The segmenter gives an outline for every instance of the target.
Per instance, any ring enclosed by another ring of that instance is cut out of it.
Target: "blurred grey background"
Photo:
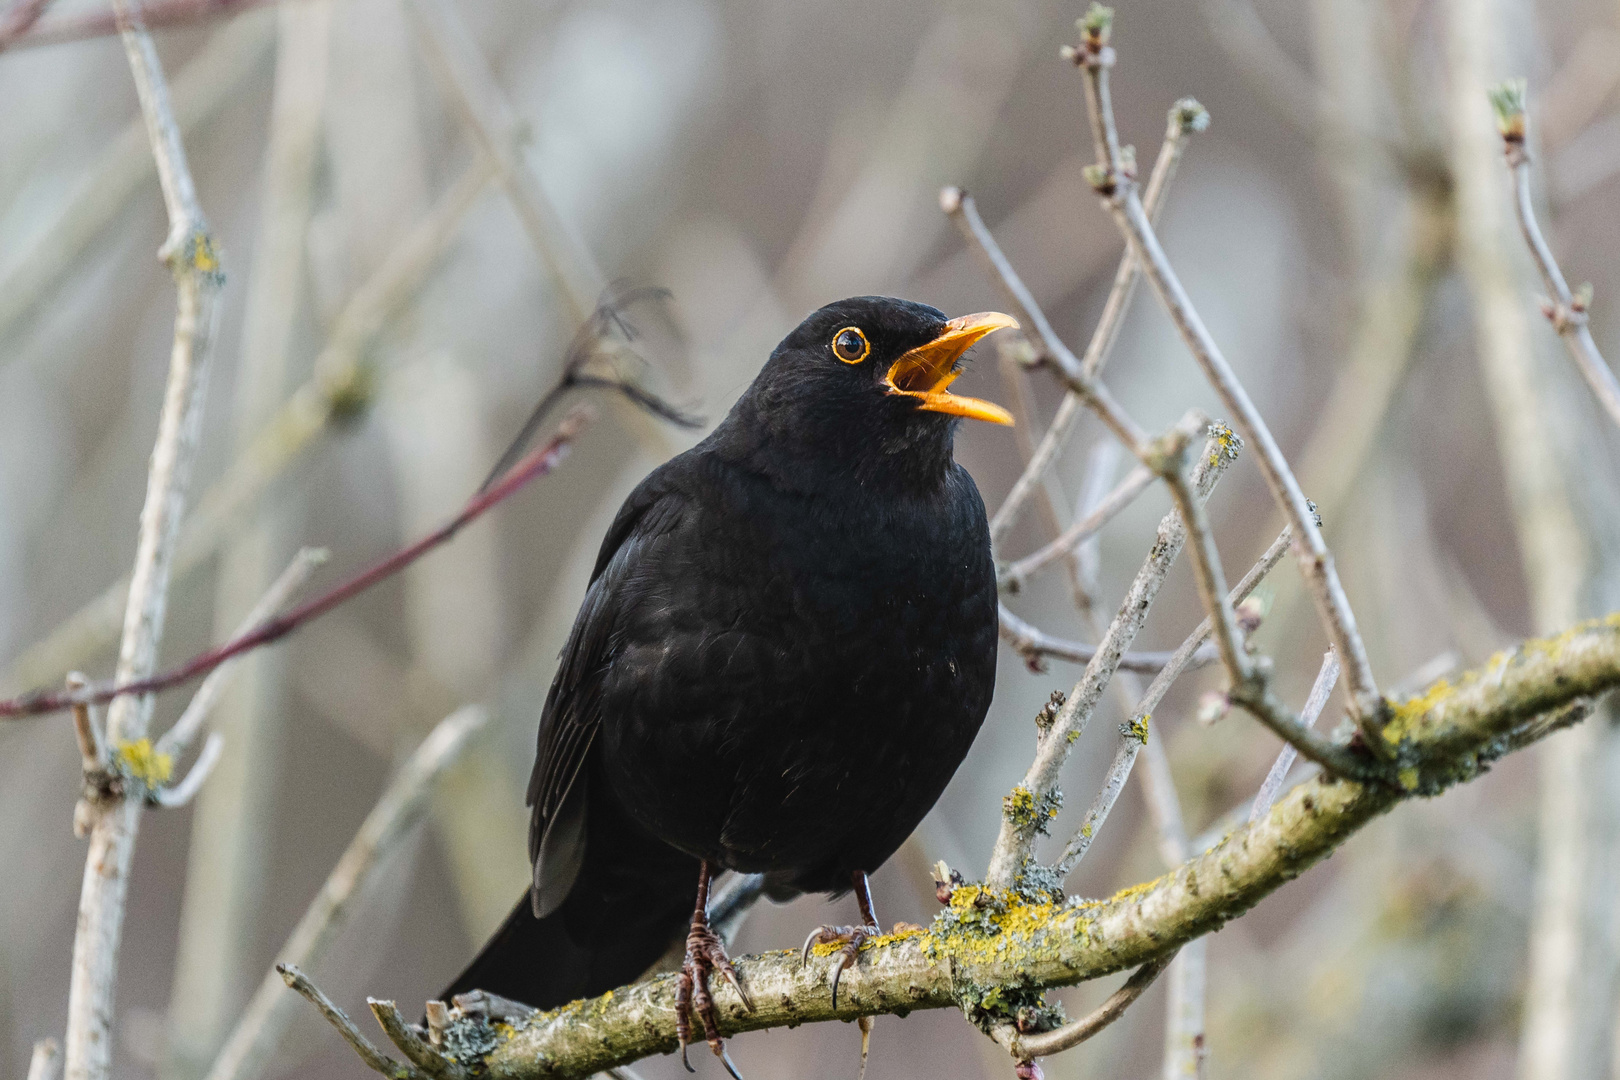
[[[1507,190],[1480,86],[1527,74],[1544,223],[1571,281],[1593,280],[1598,344],[1620,354],[1620,5],[1596,0],[1140,0],[1119,6],[1115,95],[1124,136],[1150,161],[1173,99],[1194,94],[1214,117],[1188,150],[1161,229],[1187,286],[1319,504],[1382,683],[1393,686],[1440,656],[1473,665],[1514,637],[1612,607],[1614,441],[1539,316],[1511,223],[1482,216],[1478,195]],[[849,294],[890,292],[964,313],[1003,305],[937,207],[942,184],[965,185],[1066,341],[1084,345],[1123,245],[1080,174],[1091,155],[1078,76],[1058,58],[1079,4],[982,0],[457,0],[457,8],[530,135],[523,149],[571,233],[578,282],[620,278],[673,291],[642,343],[652,385],[716,422],[781,335],[814,307]],[[322,405],[305,429],[285,431],[265,490],[218,515],[176,580],[164,655],[173,662],[224,636],[299,543],[332,550],[315,589],[417,537],[460,507],[556,373],[581,305],[547,270],[498,185],[480,181],[476,142],[417,42],[401,0],[294,0],[158,34],[187,122],[187,148],[229,275],[192,506],[237,483],[233,465],[314,372]],[[434,722],[464,701],[487,701],[496,719],[437,794],[432,816],[314,977],[354,1013],[369,993],[414,1007],[457,972],[525,886],[524,786],[539,706],[601,534],[622,496],[651,467],[697,438],[608,403],[567,464],[441,551],[255,661],[218,714],[228,756],[193,809],[149,814],[140,838],[118,991],[120,1076],[196,1080],[391,771]],[[1223,1078],[1600,1076],[1614,1068],[1620,773],[1607,716],[1439,800],[1402,808],[1212,940],[1209,1075]],[[112,666],[111,637],[46,638],[128,570],[166,366],[174,290],[154,255],[166,228],[121,48],[109,39],[0,52],[0,662],[8,692]],[[62,1028],[83,847],[69,829],[79,762],[64,718],[0,726],[0,1076],[23,1075],[29,1044]],[[875,878],[880,916],[926,922],[934,907],[928,860],[982,874],[1003,794],[1028,763],[1035,708],[1078,669],[1034,673],[1004,650],[996,704],[976,747],[914,845]],[[1191,717],[1213,671],[1184,679],[1157,717],[1195,830],[1254,792],[1277,745],[1242,715],[1206,729]],[[1149,429],[1217,402],[1143,288],[1106,378]],[[1008,1059],[953,1012],[877,1020],[870,1076],[1005,1077]],[[738,1037],[730,1049],[749,1080],[856,1074],[856,1029],[826,1025]],[[1051,1078],[1158,1075],[1162,986],[1101,1038],[1044,1065]],[[1281,691],[1301,701],[1325,646],[1288,562],[1269,581],[1261,646],[1277,657]],[[1160,872],[1138,795],[1128,792],[1072,887],[1098,896]],[[1282,524],[1247,458],[1210,502],[1229,574],[1247,568]],[[1104,532],[1099,605],[1114,606],[1169,502],[1155,489]],[[1585,546],[1564,596],[1535,557],[1535,495],[1548,491],[1574,506]],[[274,1075],[360,1076],[362,1067],[311,1011],[284,1043]],[[1011,432],[968,424],[957,447],[993,507],[1021,467]],[[755,911],[740,949],[791,947],[811,925],[852,914],[809,898]],[[1188,568],[1177,567],[1139,646],[1173,648],[1200,617]],[[1066,780],[1070,828],[1102,776],[1117,717],[1093,724]],[[1050,632],[1081,636],[1063,589],[1040,586],[1010,602]],[[1538,426],[1516,430],[1504,355],[1549,396]],[[1522,1032],[1563,1022],[1576,1056],[1548,1068]],[[1072,498],[1100,429],[1086,420],[1057,473]],[[1008,400],[989,346],[959,384],[968,394]],[[396,272],[426,220],[438,225],[419,274]],[[1030,512],[1003,555],[1022,554],[1048,537]],[[1112,981],[1062,992],[1072,1014],[1102,999]],[[1030,383],[1042,419],[1058,394],[1038,373]],[[647,1080],[682,1075],[673,1058],[642,1063]],[[1513,462],[1550,459],[1546,491]],[[1491,312],[1519,312],[1517,330],[1489,330]],[[90,0],[61,0],[48,19],[94,9]]]

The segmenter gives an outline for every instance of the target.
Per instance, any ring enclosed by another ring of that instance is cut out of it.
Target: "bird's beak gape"
[[[961,355],[981,338],[998,329],[1020,327],[1016,319],[998,312],[982,312],[949,320],[941,334],[933,340],[902,355],[890,368],[883,381],[890,393],[918,399],[917,409],[1011,425],[1015,421],[1008,411],[988,401],[950,394],[948,388],[959,373],[954,367]]]

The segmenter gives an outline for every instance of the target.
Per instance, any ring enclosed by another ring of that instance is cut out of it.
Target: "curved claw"
[[[689,1073],[696,1073],[695,1069],[689,1062],[687,1054],[687,1043],[683,1040],[680,1045],[681,1060],[683,1065]]]
[[[755,1012],[755,1007],[749,995],[740,982],[735,970],[731,965],[727,964],[721,970],[724,977],[737,994],[748,1012]]]
[[[831,987],[831,1007],[836,1010],[837,1006],[839,986],[842,974],[854,965],[856,961],[856,955],[854,951],[846,950],[840,953],[840,961],[834,968]]]
[[[734,1080],[744,1080],[736,1066],[730,1058],[722,1043],[713,1047],[714,1052],[721,1060],[726,1070]]]
[[[811,950],[820,940],[826,932],[826,927],[817,927],[811,931],[805,940],[801,954],[801,968],[807,966]]]

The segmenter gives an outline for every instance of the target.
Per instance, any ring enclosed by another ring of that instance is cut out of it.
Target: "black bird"
[[[764,875],[771,896],[856,890],[864,926],[818,928],[809,940],[844,944],[837,977],[877,927],[865,879],[901,845],[933,805],[970,748],[991,701],[997,649],[996,589],[985,510],[974,481],[953,458],[953,432],[962,416],[1010,424],[1010,416],[994,404],[948,393],[964,351],[984,335],[1017,322],[997,312],[950,319],[930,306],[887,297],[856,297],[813,312],[782,342],[724,421],[700,444],[653,471],[626,499],[604,540],[542,714],[530,790],[532,889],[444,998],[479,989],[545,1009],[631,981],[661,956],[690,916],[676,1012],[683,1057],[695,1010],[711,1048],[724,1059],[707,980],[717,970],[744,993],[705,910],[711,876],[727,869]]]

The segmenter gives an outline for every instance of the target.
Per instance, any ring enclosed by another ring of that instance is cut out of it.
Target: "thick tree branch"
[[[1106,900],[1057,902],[1047,894],[991,892],[976,886],[959,886],[932,927],[876,938],[843,978],[836,1011],[823,972],[802,967],[795,952],[785,950],[738,960],[738,971],[757,1008],[749,1013],[729,985],[715,988],[721,1032],[728,1035],[786,1025],[955,1006],[977,988],[1012,986],[1033,989],[1072,984],[1165,958],[1182,945],[1225,924],[1324,858],[1364,825],[1408,796],[1431,795],[1475,777],[1501,755],[1539,738],[1591,708],[1585,700],[1620,685],[1620,613],[1501,654],[1483,669],[1437,684],[1420,697],[1395,706],[1382,734],[1401,769],[1399,784],[1369,784],[1318,776],[1289,791],[1260,821],[1239,825],[1222,840],[1157,880],[1127,889]],[[675,978],[661,977],[488,1031],[496,1045],[481,1058],[491,1080],[571,1080],[676,1048],[673,1012]]]

